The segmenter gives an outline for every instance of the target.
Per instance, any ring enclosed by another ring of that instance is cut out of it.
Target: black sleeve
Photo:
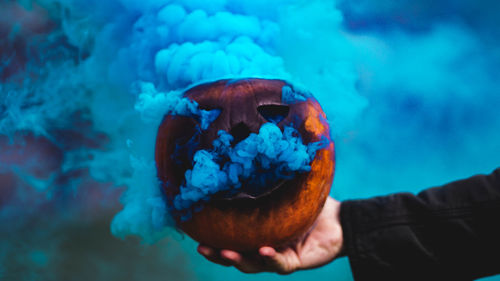
[[[362,200],[342,201],[340,216],[344,234],[344,250],[348,257],[355,281],[373,280],[471,280],[500,273],[500,168],[489,175],[480,175],[423,191],[417,195],[402,193]]]

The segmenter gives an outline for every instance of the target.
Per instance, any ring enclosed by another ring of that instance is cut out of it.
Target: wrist
[[[339,250],[337,256],[338,257],[342,257],[347,256],[346,248],[344,245],[344,230],[342,226],[341,219],[342,202],[338,201],[335,200],[336,205],[336,209],[335,222],[338,226],[339,231],[338,236],[339,246],[338,244]]]

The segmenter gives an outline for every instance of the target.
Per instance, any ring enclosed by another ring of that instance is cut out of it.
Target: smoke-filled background
[[[155,135],[163,114],[178,102],[179,92],[195,84],[222,78],[255,77],[286,79],[311,91],[322,105],[332,126],[337,152],[337,168],[331,195],[340,200],[373,196],[402,191],[414,192],[478,173],[489,173],[500,164],[500,30],[500,5],[495,1],[427,1],[390,1],[382,0],[344,1],[255,0],[126,0],[98,1],[68,0],[10,1],[2,0],[0,8],[0,280],[261,280],[299,280],[316,278],[322,280],[353,280],[346,257],[324,267],[283,277],[272,274],[244,275],[234,269],[213,265],[195,253],[196,243],[172,229],[156,182],[153,158]]]

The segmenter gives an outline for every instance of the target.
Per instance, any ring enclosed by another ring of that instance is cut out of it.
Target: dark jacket
[[[471,280],[500,273],[500,168],[489,175],[480,175],[423,191],[417,195],[402,193],[362,200],[344,201],[341,206],[341,221],[344,233],[345,252],[349,259],[355,280]]]

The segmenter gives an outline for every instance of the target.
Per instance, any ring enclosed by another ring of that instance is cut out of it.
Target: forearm
[[[363,200],[343,201],[341,208],[341,220],[344,233],[344,249],[350,260],[355,280],[374,280],[378,278],[406,280],[413,279],[427,280],[441,276],[455,280],[468,280],[494,274],[500,273],[500,168],[489,176],[477,176],[464,180],[451,183],[442,187],[425,190],[417,195],[403,193]]]

